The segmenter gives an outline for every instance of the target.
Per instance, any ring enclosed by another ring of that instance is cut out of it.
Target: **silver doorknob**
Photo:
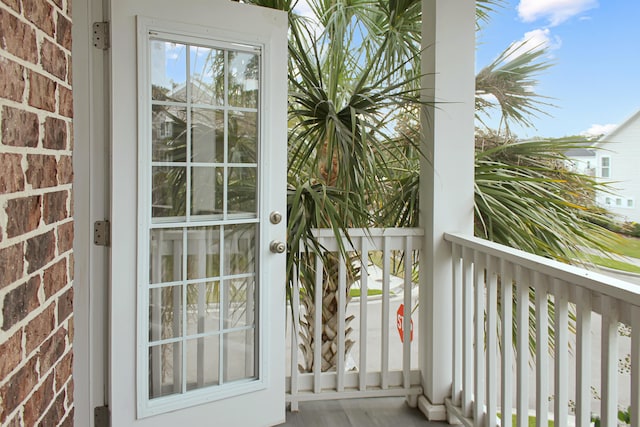
[[[271,252],[276,253],[284,253],[286,250],[286,244],[282,242],[277,240],[273,240],[270,244],[270,248]]]
[[[270,215],[270,222],[275,225],[275,224],[279,224],[282,220],[282,218],[283,218],[281,213],[277,211],[273,211]]]

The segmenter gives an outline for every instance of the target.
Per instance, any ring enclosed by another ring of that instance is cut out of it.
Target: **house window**
[[[601,160],[601,177],[604,178],[610,178],[611,176],[611,161],[610,157],[602,157]]]
[[[605,203],[607,206],[611,206],[612,205],[612,201],[610,197],[606,197],[605,199]]]
[[[632,199],[627,199],[627,208],[634,208],[634,200]]]
[[[620,198],[616,198],[616,206],[622,206],[622,199]]]

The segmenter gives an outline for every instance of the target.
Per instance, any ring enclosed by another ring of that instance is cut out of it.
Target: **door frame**
[[[108,281],[109,251],[107,247],[97,246],[93,244],[93,226],[95,221],[109,219],[110,205],[109,196],[110,140],[107,116],[109,101],[107,73],[108,57],[106,52],[94,47],[92,40],[92,23],[108,20],[105,0],[67,0],[73,2],[74,15],[72,24],[73,92],[74,116],[73,120],[74,148],[73,152],[74,178],[74,335],[73,349],[74,353],[73,373],[74,383],[74,425],[94,427],[94,408],[108,405],[107,379],[108,297]]]

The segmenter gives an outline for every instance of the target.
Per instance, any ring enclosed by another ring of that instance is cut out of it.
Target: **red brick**
[[[56,392],[61,390],[72,376],[73,356],[73,352],[68,352],[60,362],[54,367],[55,373],[55,390]]]
[[[50,224],[68,218],[67,201],[68,191],[64,190],[56,192],[44,194],[43,205],[43,218],[46,224]]]
[[[0,345],[0,368],[0,378],[6,378],[19,364],[22,360],[22,331],[20,328],[16,333]]]
[[[4,57],[0,56],[0,97],[16,101],[22,101],[25,87],[25,81],[23,67],[16,63]]]
[[[8,217],[7,224],[7,234],[10,238],[22,235],[34,230],[39,226],[41,217],[41,196],[32,196],[16,199],[12,199],[7,202],[6,212]]]
[[[55,328],[55,304],[52,303],[40,314],[26,325],[24,331],[26,338],[26,354],[30,354],[34,350],[40,346]]]
[[[0,402],[3,402],[0,406],[0,423],[4,422],[8,415],[12,413],[33,389],[38,381],[38,375],[36,369],[37,358],[32,358],[19,370],[12,376],[0,390]]]
[[[45,38],[41,46],[41,58],[40,60],[44,70],[64,81],[66,79],[67,65],[67,54],[55,44],[46,39]]]
[[[62,46],[69,51],[71,51],[72,45],[72,38],[71,33],[72,25],[70,20],[60,13],[57,13],[57,24],[56,41]],[[68,1],[69,5],[72,1]]]
[[[57,306],[58,320],[59,325],[63,323],[73,312],[73,296],[74,294],[73,287],[70,287],[65,293],[58,298]]]
[[[58,174],[57,178],[60,185],[72,183],[73,179],[73,171],[72,156],[61,156],[58,162],[57,166]]]
[[[72,58],[70,54],[67,59],[67,83],[70,85],[72,85],[73,81],[73,75]]]
[[[69,280],[72,281],[74,280],[74,253],[72,252],[69,256]]]
[[[59,427],[74,427],[74,408],[72,407],[66,417],[60,425]],[[73,395],[67,389],[67,397],[69,404],[68,402],[67,408],[68,406],[69,408],[73,401]]]
[[[39,138],[39,124],[38,117],[35,113],[29,112],[15,108],[4,106],[2,112],[2,144],[11,146],[24,147],[37,147]]]
[[[6,294],[4,298],[2,311],[3,319],[2,329],[6,331],[29,315],[34,310],[39,307],[38,292],[40,284],[39,276],[34,276],[29,280]]]
[[[37,421],[41,417],[45,410],[50,404],[55,394],[53,386],[54,380],[53,375],[49,375],[45,380],[24,405],[24,414],[23,412],[24,425],[31,426],[37,425]]]
[[[27,271],[29,274],[38,270],[54,259],[56,247],[56,241],[54,231],[52,230],[49,232],[39,235],[27,240],[25,255],[25,259],[28,263]]]
[[[67,330],[63,328],[60,328],[40,346],[39,354],[39,365],[40,375],[43,376],[52,368],[53,368],[65,352],[66,348],[66,344]]]
[[[2,2],[10,7],[17,12],[20,13],[21,9],[20,8],[20,0],[2,0]]]
[[[39,28],[45,32],[50,36],[54,37],[54,31],[53,8],[46,0],[23,0],[24,15],[27,19],[35,24]]]
[[[27,156],[27,160],[29,167],[26,172],[27,182],[32,185],[33,188],[43,188],[58,186],[57,177],[57,162],[55,156],[51,155],[45,155],[31,154]]]
[[[32,27],[26,24],[5,10],[0,10],[0,45],[3,49],[16,56],[30,62],[35,63],[37,59],[37,48],[35,32]]]
[[[59,107],[58,112],[62,115],[69,118],[73,117],[73,103],[72,94],[71,90],[63,86],[59,86],[60,91],[59,98]]]
[[[24,190],[25,184],[24,174],[21,163],[22,157],[20,154],[6,153],[0,153],[0,165],[3,165],[0,169],[0,194],[6,194]]]
[[[66,399],[66,390],[59,393],[55,400],[41,420],[39,424],[40,427],[56,427],[64,417],[66,413],[66,410],[64,406]]]
[[[52,117],[47,117],[45,120],[43,144],[44,148],[59,150],[65,150],[67,143],[67,123],[63,120]]]
[[[17,413],[11,420],[6,422],[3,426],[4,427],[23,427],[26,425],[22,421],[20,417],[20,413]]]
[[[0,290],[8,285],[13,283],[23,277],[24,263],[24,244],[21,242],[11,246],[0,250]]]
[[[67,279],[67,260],[64,258],[59,261],[47,269],[44,274],[44,284],[45,296],[47,299],[63,288],[68,285],[69,281]]]
[[[72,220],[59,226],[57,230],[58,238],[58,253],[62,254],[72,249],[73,245],[74,231],[74,224]]]
[[[56,83],[49,78],[41,74],[29,70],[29,77],[30,87],[28,101],[29,105],[46,111],[55,112],[55,101]]]

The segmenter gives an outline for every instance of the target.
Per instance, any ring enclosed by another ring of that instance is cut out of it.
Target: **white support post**
[[[451,322],[452,292],[451,247],[443,239],[443,232],[458,232],[473,235],[474,123],[474,101],[475,79],[474,71],[475,39],[475,0],[423,0],[422,55],[422,74],[423,100],[432,104],[423,109],[422,120],[424,157],[421,167],[421,225],[425,231],[425,239],[420,262],[420,338],[419,363],[425,396],[421,397],[419,406],[430,420],[444,420],[446,416],[444,400],[451,395],[452,379],[452,327]]]

